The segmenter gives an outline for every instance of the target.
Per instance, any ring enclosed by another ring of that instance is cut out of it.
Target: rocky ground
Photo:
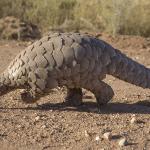
[[[17,95],[19,95],[19,89],[0,97],[0,145],[2,150],[8,149],[11,150],[30,150],[34,149],[41,150],[55,150],[59,149],[64,150],[76,150],[74,149],[88,150],[150,150],[150,90],[145,90],[119,80],[112,77],[108,76],[106,80],[113,88],[115,92],[115,96],[112,101],[107,106],[102,108],[101,113],[97,113],[97,109],[95,99],[91,93],[87,91],[84,91],[85,94],[84,99],[85,104],[79,108],[69,107],[64,107],[61,103],[65,95],[66,91],[65,89],[55,90],[47,96],[42,98],[37,104],[27,105],[17,99]],[[141,37],[119,36],[114,38],[103,33],[100,37],[110,43],[135,60],[149,67],[150,67],[150,39],[145,39]],[[2,72],[17,53],[21,51],[25,47],[30,44],[29,42],[9,41],[0,40],[0,72]]]

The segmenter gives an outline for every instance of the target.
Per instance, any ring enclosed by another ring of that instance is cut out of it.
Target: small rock
[[[42,126],[40,127],[44,129],[48,127],[46,125],[42,125]]]
[[[47,138],[47,133],[42,133],[41,136],[41,138]]]
[[[133,117],[130,122],[132,124],[136,123],[137,121],[136,122],[136,117]]]
[[[89,134],[86,129],[85,131],[84,134],[85,132],[85,137],[89,137]]]
[[[12,96],[11,95],[10,100],[14,100],[14,97]]]
[[[119,140],[118,144],[120,145],[118,146],[122,146],[120,147],[125,146],[128,144],[128,143],[126,139],[127,138],[121,138],[123,139]]]
[[[20,128],[23,126],[19,125],[16,127]]]
[[[99,141],[100,139],[99,135],[98,134],[95,138],[96,141]]]
[[[137,60],[139,60],[139,57],[137,56],[134,58]]]
[[[35,121],[38,121],[40,118],[40,116],[36,116],[38,117],[35,117]]]
[[[28,117],[24,116],[23,115],[23,119],[26,119]]]
[[[107,132],[103,134],[104,138],[108,140],[111,140],[112,136],[111,132]]]
[[[20,93],[23,93],[27,91],[24,89],[20,89]]]
[[[34,42],[29,41],[27,44],[28,45],[30,45]]]

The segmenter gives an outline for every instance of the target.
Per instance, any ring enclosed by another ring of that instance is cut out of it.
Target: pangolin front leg
[[[67,88],[67,95],[65,99],[65,102],[67,105],[76,106],[76,107],[81,105],[82,103],[82,98],[83,94],[82,93],[82,89],[80,88]]]
[[[21,94],[21,99],[26,103],[33,103],[37,101],[43,96],[47,95],[51,89],[56,88],[58,84],[56,80],[57,79],[51,78],[53,77],[49,77],[45,74],[44,76],[44,70],[42,70],[41,74],[43,73],[43,76],[40,77],[40,75],[38,76],[37,76],[33,73],[32,72],[32,76],[29,77],[28,81],[28,85],[29,85]]]
[[[40,97],[41,97],[43,92],[42,91],[40,92],[35,91],[37,90],[31,89],[26,89],[24,90],[20,93],[21,99],[23,102],[28,103],[33,103],[40,99]]]

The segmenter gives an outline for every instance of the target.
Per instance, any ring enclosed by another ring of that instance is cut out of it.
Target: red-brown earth
[[[17,95],[19,95],[19,90],[13,91],[5,95],[0,97],[0,149],[5,150],[5,149],[14,150],[30,150],[34,149],[41,150],[55,150],[59,149],[64,150],[68,149],[71,150],[79,149],[84,150],[117,150],[121,149],[126,150],[150,150],[150,90],[141,88],[119,80],[113,77],[107,76],[106,81],[114,88],[115,95],[112,101],[106,106],[101,109],[101,113],[97,113],[97,109],[95,99],[91,93],[87,91],[83,92],[85,93],[84,100],[85,104],[79,108],[69,107],[63,107],[62,103],[66,92],[65,89],[55,90],[47,96],[43,97],[37,104],[28,105],[17,99]],[[119,49],[130,57],[148,67],[150,66],[150,38],[145,38],[134,36],[119,36],[113,37],[106,34],[103,34],[99,37],[110,43],[115,47]],[[4,70],[17,53],[24,49],[27,45],[31,44],[29,42],[11,41],[6,41],[0,40],[0,73]],[[121,138],[126,138],[129,143],[125,146],[121,147],[117,144]],[[109,141],[103,137],[103,134],[108,131],[112,133],[112,137]],[[131,118],[135,118],[135,122],[131,124]]]

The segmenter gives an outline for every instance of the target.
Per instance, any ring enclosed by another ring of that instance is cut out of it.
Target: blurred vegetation
[[[150,1],[146,0],[0,0],[0,18],[7,16],[14,16],[20,18],[22,21],[31,22],[39,26],[44,33],[51,29],[57,30],[63,30],[67,31],[76,30],[82,30],[94,32],[101,32],[103,31],[108,32],[114,35],[119,34],[139,35],[146,36],[150,36]]]

